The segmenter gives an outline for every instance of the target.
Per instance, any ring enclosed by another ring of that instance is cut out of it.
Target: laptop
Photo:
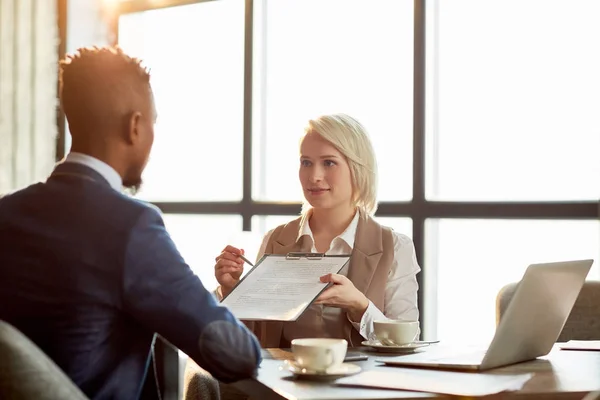
[[[590,270],[593,260],[572,261],[538,264],[533,264],[528,267],[497,327],[494,337],[487,349],[469,351],[452,355],[435,354],[434,351],[376,360],[388,365],[422,367],[430,368],[480,371],[531,360],[549,353],[561,332]]]

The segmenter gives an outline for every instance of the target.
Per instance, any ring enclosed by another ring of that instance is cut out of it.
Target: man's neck
[[[114,189],[118,191],[122,190],[122,177],[111,165],[91,155],[74,151],[71,151],[65,158],[64,162],[67,162],[80,164],[92,169],[101,175],[110,185]]]
[[[123,181],[125,169],[119,160],[123,157],[117,156],[118,152],[114,149],[109,149],[107,143],[105,146],[93,145],[85,145],[77,143],[73,143],[71,150],[71,153],[76,153],[91,157],[107,165],[115,171],[116,171]]]

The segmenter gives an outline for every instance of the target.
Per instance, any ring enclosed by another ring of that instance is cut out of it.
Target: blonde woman
[[[372,217],[377,207],[377,166],[373,148],[365,128],[356,120],[344,114],[322,116],[309,122],[300,145],[299,178],[306,201],[301,216],[272,230],[265,235],[258,256],[265,254],[286,254],[292,251],[319,252],[330,254],[351,254],[350,262],[340,273],[323,276],[320,280],[334,284],[319,296],[314,304],[295,322],[261,322],[247,323],[260,340],[263,347],[289,347],[292,339],[303,337],[330,337],[346,339],[350,346],[360,346],[362,341],[373,336],[373,320],[390,319],[418,320],[416,273],[420,271],[411,239],[377,223]],[[215,275],[220,285],[216,295],[221,298],[229,293],[238,282],[245,264],[239,257],[243,250],[228,245],[216,259]]]

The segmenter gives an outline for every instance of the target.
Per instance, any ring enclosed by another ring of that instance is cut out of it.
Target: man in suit
[[[0,199],[0,318],[15,326],[46,352],[89,397],[96,399],[138,399],[149,367],[149,351],[155,332],[166,338],[219,380],[229,382],[253,376],[261,360],[260,348],[254,336],[225,308],[220,306],[181,257],[165,228],[157,208],[120,193],[123,186],[134,190],[140,186],[142,172],[147,162],[153,141],[156,116],[149,74],[139,61],[114,48],[81,49],[61,62],[61,103],[67,117],[72,137],[72,151],[45,182],[35,184]]]

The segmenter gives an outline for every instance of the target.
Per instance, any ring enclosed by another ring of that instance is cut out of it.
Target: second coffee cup
[[[419,332],[419,321],[381,320],[379,321],[374,321],[374,333],[378,341],[385,345],[404,345],[412,343],[417,339]]]

